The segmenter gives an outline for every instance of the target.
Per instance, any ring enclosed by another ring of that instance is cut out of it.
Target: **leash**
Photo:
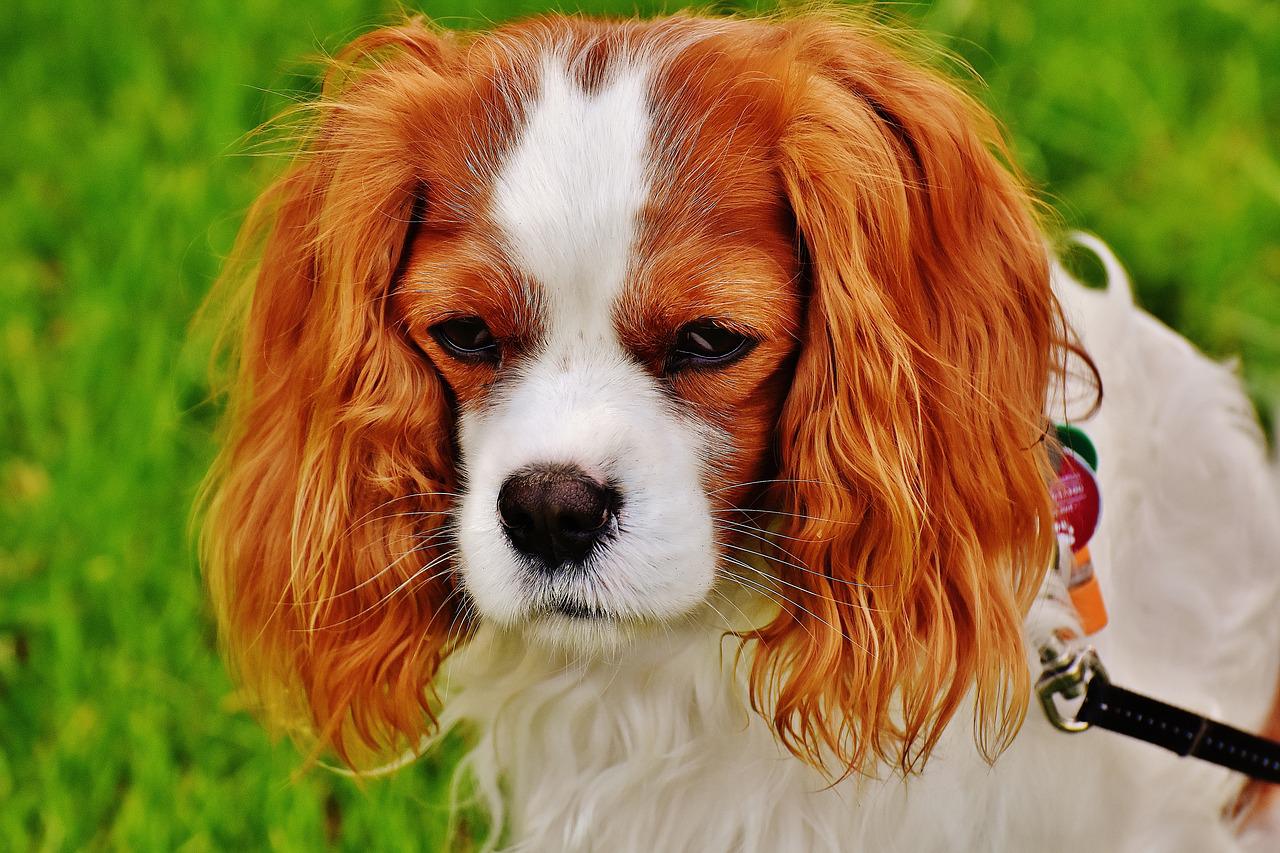
[[[1036,685],[1036,691],[1048,720],[1063,732],[1078,733],[1093,727],[1104,729],[1161,747],[1183,757],[1189,756],[1225,767],[1262,781],[1280,784],[1280,742],[1248,733],[1223,723],[1113,684],[1092,647],[1074,648],[1057,636],[1042,647],[1040,654],[1044,670]],[[1083,699],[1073,713],[1061,704]]]
[[[1188,756],[1222,766],[1262,781],[1280,784],[1280,743],[1113,684],[1093,647],[1079,644],[1075,635],[1064,632],[1051,636],[1039,650],[1042,673],[1034,688],[1049,722],[1063,732],[1077,733],[1096,727],[1150,743],[1184,757]],[[1086,435],[1072,426],[1057,426],[1060,450],[1053,460],[1058,476],[1050,491],[1055,501],[1055,525],[1060,544],[1058,566],[1086,633],[1091,634],[1105,626],[1107,618],[1087,546],[1100,517],[1101,497],[1096,476],[1097,454]]]

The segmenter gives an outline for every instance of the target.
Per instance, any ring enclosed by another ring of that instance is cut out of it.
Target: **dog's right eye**
[[[431,336],[451,355],[461,360],[476,362],[497,362],[500,356],[498,343],[489,328],[481,318],[473,316],[451,318],[429,328]]]
[[[675,341],[668,359],[667,368],[669,372],[691,367],[698,368],[720,367],[736,361],[750,351],[757,344],[753,339],[725,327],[713,320],[705,319],[686,324],[678,330]]]

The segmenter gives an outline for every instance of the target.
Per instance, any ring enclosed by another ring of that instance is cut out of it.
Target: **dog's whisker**
[[[804,537],[798,537],[781,533],[770,529],[728,519],[718,518],[714,520],[717,525],[723,525],[742,530],[749,530],[768,535],[772,538],[784,539],[795,542],[812,543],[822,543],[830,540]]]
[[[404,538],[415,540],[415,547],[448,539],[456,535],[456,530],[452,524],[445,524],[436,528],[425,531],[409,531],[400,535]],[[366,554],[386,544],[376,540],[365,544],[360,548],[359,553]]]
[[[753,627],[752,621],[737,603],[730,597],[726,595],[721,597],[721,601],[734,608],[742,618],[746,631]],[[711,608],[722,620],[727,630],[734,630],[731,622],[715,604],[709,596],[706,602],[707,606]]]
[[[738,488],[744,488],[759,485],[790,484],[806,484],[821,485],[827,488],[831,485],[821,480],[809,479],[774,478],[772,479],[761,479],[730,484],[708,491],[706,495],[712,495]]]
[[[454,597],[459,595],[463,592],[463,588],[461,584],[456,584],[453,589],[440,603],[434,610],[423,631],[425,635],[434,624],[436,619]],[[461,608],[456,608],[445,633],[445,637],[451,637],[459,619]]]
[[[762,593],[776,595],[783,601],[797,608],[828,627],[864,653],[871,654],[867,649],[847,634],[842,628],[835,625],[823,617],[817,614],[781,591],[776,589],[769,591],[756,583],[731,571],[726,571],[727,576],[741,583],[748,584]]]
[[[374,574],[344,591],[336,592],[328,596],[316,600],[294,602],[292,606],[312,606],[324,604],[353,593],[376,581],[413,554],[425,552],[431,550],[430,546],[435,543],[433,539],[424,542],[420,542],[402,553],[388,565]]]
[[[423,510],[419,511],[408,511],[383,515],[368,519],[359,523],[356,527],[362,527],[370,525],[380,521],[386,521],[399,518],[425,518],[441,516],[449,516],[453,515],[453,510]]]
[[[754,509],[731,507],[711,509],[711,515],[718,515],[731,512],[749,515],[761,514],[787,518],[793,518],[808,521],[812,521],[824,524],[847,525],[855,525],[859,523],[847,520],[830,519],[799,513],[793,513],[780,510]]]
[[[747,536],[762,543],[796,561],[802,563],[803,559],[776,541],[769,535],[769,531],[747,525],[736,525],[731,522],[726,522],[722,520],[715,520],[714,525],[720,533],[727,534],[728,538],[734,538],[738,536]]]
[[[445,633],[445,637],[456,638],[468,629],[468,614],[472,605],[471,601],[465,594],[465,589],[462,584],[456,584],[454,588],[435,611],[428,623],[428,628],[434,623],[435,619],[453,597],[459,596],[460,604],[455,608]]]
[[[804,608],[779,591],[769,589],[751,580],[730,572],[725,572],[724,577],[731,582],[765,597],[779,607],[780,610],[786,610],[785,603],[804,610]],[[810,637],[816,641],[816,636],[811,627],[799,620],[794,620]]]
[[[311,631],[322,629],[330,629],[342,626],[372,614],[392,599],[397,594],[415,582],[424,585],[447,575],[454,571],[453,566],[448,566],[442,571],[434,574],[424,580],[419,580],[422,574],[440,563],[451,559],[457,553],[456,549],[451,549],[430,561],[377,601],[354,615],[338,621],[319,626],[315,626],[303,630]]]
[[[724,546],[732,549],[761,559],[769,563],[785,566],[810,575],[821,578],[830,582],[844,584],[856,587],[867,586],[860,582],[831,577],[801,564],[782,559],[775,556],[771,556],[747,547],[726,542]]]
[[[344,535],[349,533],[363,522],[370,515],[394,503],[404,500],[432,497],[443,497],[455,499],[461,496],[454,492],[427,491],[400,495],[389,499],[375,506],[353,521],[348,528],[344,531]]]
[[[747,531],[730,531],[739,534],[751,536],[790,558],[790,560],[767,554],[744,544],[736,544],[730,540],[722,543],[724,547],[730,548],[778,565],[784,566],[821,577],[826,577],[822,573],[814,570],[801,562],[801,558],[763,537]],[[845,582],[860,585],[851,581]]]
[[[880,584],[873,584],[834,577],[814,570],[801,564],[791,562],[767,555],[749,548],[728,543],[723,543],[728,547],[752,555],[768,562],[786,566],[833,583],[858,588],[872,589],[887,588],[888,585]]]
[[[466,621],[463,616],[467,603],[464,599],[461,606],[455,608],[454,613],[446,630],[446,637],[453,637],[455,629],[459,624],[460,618],[464,626]],[[428,624],[428,630],[438,614],[453,596],[457,594],[464,588],[459,583],[432,616]],[[443,696],[447,698],[451,692],[453,666],[446,668]]]
[[[729,555],[722,555],[722,558],[735,565],[753,572],[771,582],[781,584],[816,599],[830,602],[837,605],[852,604],[829,595],[826,595],[791,582]],[[877,609],[867,606],[861,602],[852,602],[853,605],[870,612],[883,612]]]

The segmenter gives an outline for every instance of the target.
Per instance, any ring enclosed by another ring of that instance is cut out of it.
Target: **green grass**
[[[214,414],[203,375],[208,342],[186,340],[189,320],[208,288],[246,205],[280,161],[240,156],[242,136],[287,103],[281,92],[313,91],[310,67],[299,61],[395,15],[391,3],[371,0],[154,3],[14,0],[0,19],[0,251],[0,849],[187,849],[439,848],[448,756],[361,789],[321,770],[291,779],[300,757],[288,742],[274,745],[238,704],[221,664],[184,524],[194,489],[210,457]],[[1130,267],[1146,304],[1216,356],[1243,355],[1251,387],[1260,399],[1280,398],[1280,8],[1263,2],[1115,2],[1103,8],[1066,0],[990,4],[946,0],[930,5],[893,7],[933,31],[987,80],[987,100],[1010,126],[1020,158],[1068,223],[1103,234]],[[536,3],[453,1],[427,9],[446,21],[499,20],[536,10]]]

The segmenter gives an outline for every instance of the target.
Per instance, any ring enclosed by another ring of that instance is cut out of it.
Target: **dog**
[[[1053,729],[1032,701],[1037,651],[1047,636],[1083,633],[1055,563],[1052,421],[1070,421],[1096,444],[1105,512],[1090,552],[1111,623],[1091,640],[1116,682],[1253,730],[1272,714],[1280,665],[1280,507],[1259,429],[1236,377],[1134,306],[1123,271],[1103,245],[1083,236],[1110,272],[1102,291],[1074,281],[988,113],[877,25],[810,12],[761,20],[680,15],[649,21],[548,16],[462,36],[414,19],[360,37],[332,64],[297,158],[251,210],[225,278],[244,304],[223,448],[207,483],[201,559],[230,663],[266,718],[359,771],[407,764],[446,730],[468,730],[472,748],[459,769],[493,820],[487,845],[526,850],[1234,850],[1265,835],[1265,796],[1242,827],[1239,775],[1100,730],[1068,735]]]

